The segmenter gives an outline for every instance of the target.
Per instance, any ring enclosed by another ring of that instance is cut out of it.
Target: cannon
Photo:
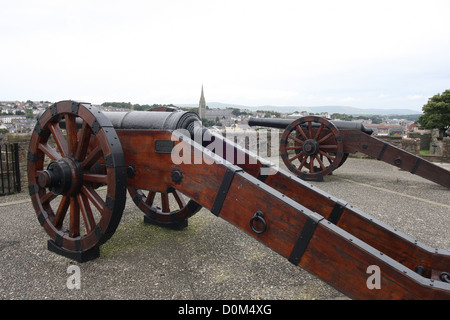
[[[312,116],[307,116],[295,120],[287,119],[250,118],[248,122],[249,126],[257,126],[284,129],[280,141],[280,155],[284,163],[290,171],[294,173],[300,178],[307,181],[323,181],[324,176],[331,174],[345,162],[349,154],[360,152],[378,160],[388,163],[401,169],[420,176],[450,189],[450,172],[443,168],[414,154],[401,149],[372,135],[372,130],[365,128],[362,122],[338,121],[331,121],[322,117]]]
[[[187,220],[203,207],[267,246],[292,263],[314,274],[351,298],[360,299],[450,299],[450,251],[431,248],[413,239],[345,202],[315,187],[220,135],[202,127],[196,113],[172,110],[116,112],[102,112],[91,104],[67,100],[56,103],[43,112],[36,124],[31,137],[27,157],[29,194],[38,221],[49,237],[47,244],[50,251],[82,263],[99,257],[101,245],[112,237],[120,222],[128,192],[132,200],[144,214],[144,221],[164,227],[182,229],[187,227]],[[367,269],[376,265],[382,270],[378,275],[379,289],[369,288]],[[160,198],[161,208],[156,205],[156,197]]]

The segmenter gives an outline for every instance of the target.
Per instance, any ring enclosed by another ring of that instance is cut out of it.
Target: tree
[[[236,108],[232,108],[232,114],[236,116],[239,116],[241,114],[240,109]]]
[[[33,119],[34,117],[34,113],[33,115],[32,109],[26,109],[26,110],[25,114],[27,119]]]
[[[444,132],[450,127],[450,90],[448,89],[441,94],[437,94],[430,98],[429,97],[428,103],[423,106],[422,110],[424,114],[420,116],[419,121],[422,126],[428,129],[438,129],[440,138],[444,136]]]

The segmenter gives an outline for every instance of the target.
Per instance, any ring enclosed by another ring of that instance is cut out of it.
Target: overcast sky
[[[109,1],[103,0],[0,0],[0,100],[50,100],[76,99],[94,103],[117,101],[143,104],[164,103],[198,103],[203,83],[207,101],[254,106],[270,105],[287,106],[309,106],[340,105],[364,108],[406,108],[420,110],[430,97],[450,88],[450,1],[380,0],[372,1],[312,0],[237,0],[143,0]]]

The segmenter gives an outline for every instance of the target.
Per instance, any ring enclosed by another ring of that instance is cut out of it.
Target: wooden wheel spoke
[[[186,205],[184,200],[181,195],[176,189],[172,194],[176,201],[180,209],[184,207],[186,206],[184,205]]]
[[[306,155],[302,160],[298,168],[298,170],[301,170],[304,166],[308,157]]]
[[[98,193],[94,190],[92,186],[83,185],[81,189],[81,191],[89,200],[98,210],[102,215],[104,214],[106,206],[105,202],[103,200]]]
[[[316,134],[314,138],[314,140],[318,141],[317,140],[321,133],[324,127],[324,123],[323,125],[322,123]]]
[[[299,143],[302,144],[303,144],[303,141],[300,139],[292,135],[288,135],[288,137],[286,138],[290,139],[294,140],[294,141]]]
[[[44,152],[50,159],[55,161],[61,159],[61,155],[52,147],[46,143],[45,144],[41,143],[38,145],[38,149]]]
[[[326,168],[323,162],[317,154],[316,153],[315,158],[318,162],[322,170],[325,170]]]
[[[52,134],[56,144],[58,147],[63,158],[64,157],[68,155],[68,146],[61,129],[60,130],[59,124],[55,122],[56,123],[53,123],[49,124],[49,128]]]
[[[314,137],[313,136],[312,131],[312,123],[310,120],[308,123],[308,133],[310,138]]]
[[[80,161],[86,157],[92,132],[91,128],[88,126],[86,122],[83,122],[82,128],[80,129],[79,134],[79,139],[77,147],[75,154],[75,159],[79,160]]]
[[[156,194],[156,192],[150,191],[145,201],[145,204],[149,206],[151,206],[153,204]]]
[[[308,140],[308,138],[299,124],[298,126],[297,124],[296,128],[297,130],[305,140]]]
[[[105,174],[98,174],[84,173],[83,176],[83,181],[86,181],[95,183],[106,184],[107,182],[107,175]]]
[[[66,122],[67,143],[68,147],[68,156],[74,156],[77,148],[77,134],[76,121],[76,117],[72,115],[68,114],[64,115]]]
[[[314,171],[314,161],[315,157],[313,155],[308,157],[310,158],[309,161],[310,161],[309,164],[309,169],[310,173],[313,173]]]
[[[87,198],[83,193],[79,193],[77,196],[77,200],[79,205],[82,217],[86,228],[86,232],[89,234],[92,230],[94,230],[96,224],[95,221],[89,202]]]
[[[297,154],[291,158],[289,158],[290,163],[291,162],[303,156],[303,152],[301,152]]]
[[[286,150],[302,150],[302,146],[295,146],[293,147],[286,147]]]
[[[80,207],[78,202],[76,198],[74,197],[70,197],[70,217],[69,236],[72,237],[78,237],[80,234]]]
[[[47,192],[46,194],[41,197],[40,198],[40,202],[43,204],[49,203],[57,197],[57,195],[56,195],[51,192]]]
[[[55,217],[53,221],[53,225],[58,229],[61,229],[66,214],[70,203],[70,198],[66,196],[63,196],[60,203],[56,213]]]
[[[319,149],[319,153],[327,158],[330,162],[331,164],[334,160],[335,159],[328,154],[320,150]]]
[[[82,162],[81,165],[82,170],[85,170],[90,168],[97,160],[101,158],[103,154],[102,150],[100,146],[96,146],[86,157]]]
[[[170,208],[168,194],[167,192],[162,192],[161,194],[161,198],[162,212],[167,213],[171,212],[170,211]]]
[[[329,133],[318,141],[319,145],[320,144],[325,141],[332,136],[333,136],[333,132],[331,132]]]

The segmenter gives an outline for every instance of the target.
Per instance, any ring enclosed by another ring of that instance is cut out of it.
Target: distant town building
[[[228,126],[233,125],[234,121],[232,118],[232,110],[230,109],[208,109],[204,118],[208,120],[222,123],[223,126]]]
[[[399,135],[404,135],[406,134],[406,130],[405,126],[400,125],[396,124],[380,123],[382,124],[365,124],[365,128],[372,129],[374,135],[382,136]]]
[[[5,116],[0,116],[0,122],[4,124],[11,124],[14,122],[12,121],[26,119],[26,117],[22,115],[7,115]]]

